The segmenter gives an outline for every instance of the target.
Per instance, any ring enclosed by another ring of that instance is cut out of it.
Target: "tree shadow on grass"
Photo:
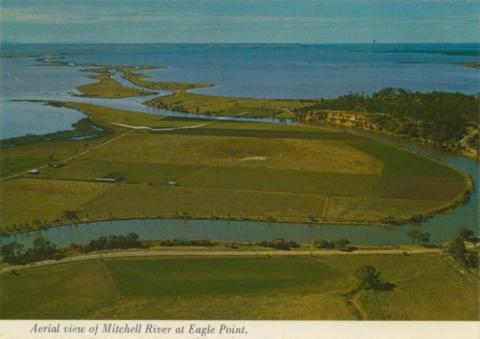
[[[397,287],[396,284],[389,282],[381,282],[375,286],[374,290],[383,291],[390,291]]]

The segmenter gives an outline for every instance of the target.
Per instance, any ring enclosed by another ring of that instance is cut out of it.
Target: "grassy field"
[[[2,195],[0,201],[3,220],[8,220],[6,231],[13,231],[31,228],[36,228],[49,225],[51,223],[60,223],[68,221],[65,216],[65,212],[70,211],[74,211],[78,206],[86,203],[112,188],[112,185],[89,182],[83,182],[59,180],[50,180],[47,182],[34,179],[19,179],[2,183]],[[25,225],[25,215],[29,216],[30,222]],[[54,208],[47,208],[51,206]]]
[[[141,70],[158,68],[159,67],[151,67],[143,68],[131,67],[116,67],[117,70],[123,72],[123,77],[127,80],[136,85],[139,86],[155,90],[163,90],[180,91],[184,91],[189,89],[209,87],[213,86],[213,84],[207,83],[193,83],[161,81],[152,81],[146,80],[150,77],[147,75],[138,73],[136,72]]]
[[[21,271],[18,275],[4,274],[0,276],[2,285],[1,303],[1,319],[51,318],[124,319],[328,319],[345,320],[351,319],[428,320],[478,320],[477,286],[457,271],[440,255],[417,255],[409,256],[387,255],[350,255],[312,258],[297,257],[191,258],[186,257],[115,259],[58,265]],[[391,291],[362,291],[354,297],[354,306],[347,304],[345,294],[358,287],[358,281],[352,276],[356,268],[366,264],[373,265],[380,271],[383,279],[395,285]]]
[[[59,106],[74,109],[83,112],[97,124],[107,130],[107,134],[96,139],[76,141],[68,140],[61,140],[41,141],[33,143],[27,143],[19,147],[10,147],[2,148],[0,156],[1,176],[5,177],[49,163],[58,161],[80,153],[94,147],[108,139],[128,131],[126,128],[110,124],[115,122],[132,125],[146,125],[160,127],[176,127],[190,124],[185,121],[165,121],[163,116],[146,114],[138,112],[133,112],[89,104],[72,102],[66,103],[53,102],[53,104]],[[1,144],[9,142],[1,140]]]
[[[143,96],[153,94],[151,91],[144,91],[131,87],[124,86],[117,81],[111,78],[111,70],[107,68],[97,68],[95,69],[85,69],[85,71],[96,73],[91,78],[99,81],[96,82],[80,86],[76,88],[85,96],[90,97],[113,98],[120,98],[138,96]]]
[[[40,174],[26,175],[0,183],[2,190],[10,193],[3,195],[0,210],[2,217],[0,231],[7,232],[72,222],[121,218],[168,217],[212,218],[314,222],[392,223],[406,221],[417,215],[429,215],[461,199],[467,187],[465,178],[452,169],[408,152],[336,130],[311,126],[229,122],[215,122],[199,128],[160,132],[134,131],[111,123],[121,123],[136,126],[167,127],[181,127],[194,125],[200,122],[108,108],[91,104],[63,103],[65,107],[81,110],[97,125],[108,129],[109,133],[91,141],[69,141],[41,142],[3,149],[0,156],[3,177],[53,162],[75,157],[60,168],[43,168]],[[95,183],[96,177],[121,176],[121,181],[110,184]],[[75,218],[64,218],[68,211],[74,211]]]
[[[147,102],[146,104],[152,106],[170,110],[198,114],[255,117],[294,118],[294,109],[310,105],[316,102],[312,100],[301,100],[265,99],[215,96],[196,94],[180,90],[169,96],[158,97]]]

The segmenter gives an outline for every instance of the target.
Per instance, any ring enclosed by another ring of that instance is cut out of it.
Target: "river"
[[[67,246],[73,243],[85,243],[100,236],[117,235],[135,232],[144,240],[153,239],[205,239],[244,242],[252,242],[282,238],[303,243],[316,239],[334,240],[340,238],[348,238],[353,245],[385,245],[396,246],[411,242],[406,233],[412,226],[408,224],[388,227],[327,224],[301,224],[247,221],[176,219],[135,219],[84,223],[60,226],[38,231],[23,232],[15,235],[5,236],[0,239],[0,244],[16,241],[27,247],[31,246],[34,238],[41,235],[60,246]],[[478,162],[464,157],[432,149],[428,147],[398,139],[365,133],[361,134],[382,142],[395,145],[448,164],[470,175],[474,181],[475,187],[470,200],[463,205],[450,212],[440,214],[424,222],[421,227],[422,231],[431,233],[431,243],[438,244],[454,237],[459,227],[468,227],[478,233]],[[158,95],[168,95],[169,91],[162,91],[152,96],[117,99],[102,99],[78,97],[59,87],[55,87],[56,92],[48,91],[44,93],[31,93],[22,99],[43,99],[66,100],[88,102],[117,108],[134,110],[155,114],[165,114],[183,117],[192,117],[191,114],[165,111],[143,105],[144,101]],[[43,66],[55,72],[66,72],[61,75],[67,77],[71,74],[69,68],[61,67]],[[217,117],[203,116],[203,118],[230,120],[253,121],[246,118]],[[277,123],[292,123],[290,121],[271,119],[264,119],[264,122]],[[134,86],[115,73],[114,78],[129,86]],[[83,83],[87,82],[86,74],[81,74]],[[24,65],[32,60],[24,59]],[[10,99],[21,99],[10,95]]]
[[[164,239],[200,239],[221,240],[241,242],[253,242],[283,238],[301,243],[307,243],[315,239],[323,239],[332,240],[342,238],[348,238],[353,245],[374,245],[395,246],[411,243],[406,233],[412,226],[408,224],[386,227],[357,225],[283,223],[270,222],[213,220],[176,219],[133,219],[73,224],[55,227],[43,230],[26,232],[1,238],[0,244],[16,241],[30,247],[35,237],[41,235],[61,246],[69,246],[72,242],[79,243],[85,243],[101,236],[120,235],[135,231],[143,240]],[[459,227],[468,227],[474,230],[478,235],[478,209],[479,205],[478,188],[478,166],[476,161],[461,156],[435,150],[416,144],[397,139],[380,136],[368,135],[383,142],[397,145],[431,158],[437,159],[469,174],[475,182],[475,188],[468,202],[452,211],[439,214],[423,223],[421,227],[422,231],[431,233],[431,244],[439,244],[454,237]]]

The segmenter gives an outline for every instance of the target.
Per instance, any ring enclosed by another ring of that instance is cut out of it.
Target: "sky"
[[[313,43],[382,42],[398,43],[407,42],[480,42],[480,0],[181,0],[0,0],[0,40],[4,42],[45,43],[96,43],[119,42],[130,43],[211,42],[230,42]]]

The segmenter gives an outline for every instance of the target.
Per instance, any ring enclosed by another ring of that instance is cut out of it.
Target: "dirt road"
[[[176,250],[129,250],[88,254],[69,257],[59,260],[50,260],[38,262],[27,266],[11,266],[1,269],[0,273],[8,272],[13,270],[17,271],[34,267],[38,267],[66,263],[113,258],[146,257],[153,257],[157,256],[162,257],[185,256],[206,257],[241,257],[245,256],[256,257],[300,256],[312,256],[353,255],[373,255],[377,254],[388,255],[438,254],[442,253],[440,249],[432,248],[421,248],[417,249],[410,249],[406,250],[394,249],[357,250],[350,252],[335,250],[315,250],[311,251],[305,250],[271,250],[259,251],[237,250],[186,250],[182,249]]]
[[[65,163],[78,158],[90,152],[105,146],[106,145],[111,143],[125,136],[134,132],[134,130],[133,130],[126,132],[115,137],[107,140],[104,142],[100,144],[90,148],[80,153],[74,155],[62,160],[56,162],[59,163]],[[18,173],[7,177],[1,178],[0,181],[4,181],[12,179],[29,173],[33,170],[39,170],[44,169],[48,167],[48,164],[46,164],[41,166]]]

